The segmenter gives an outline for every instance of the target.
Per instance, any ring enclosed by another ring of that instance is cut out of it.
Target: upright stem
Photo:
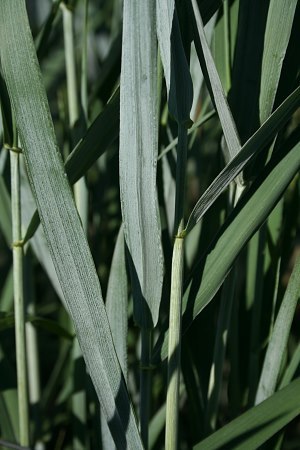
[[[35,424],[34,431],[35,448],[39,450],[44,450],[45,446],[41,440],[35,440],[41,436],[41,407],[40,403],[41,399],[40,384],[39,358],[38,345],[38,338],[37,331],[33,324],[27,321],[25,328],[27,349],[27,362],[28,384],[29,401],[31,406],[31,417]],[[35,299],[33,281],[33,274],[31,258],[31,254],[27,253],[23,259],[24,265],[24,295],[26,307],[25,309],[27,314],[32,316],[36,315]]]
[[[17,378],[18,394],[19,416],[20,445],[25,446],[29,446],[29,424],[28,401],[27,381],[26,358],[25,321],[24,306],[23,283],[23,248],[21,230],[21,209],[20,186],[20,151],[17,147],[17,137],[10,152],[11,174],[11,188],[12,210],[13,262],[14,296],[15,329],[16,349]]]
[[[141,360],[140,383],[140,428],[142,440],[145,450],[149,449],[148,448],[148,441],[149,437],[148,433],[149,421],[150,410],[151,394],[151,374],[150,365],[152,345],[152,331],[147,329],[142,328],[141,333],[141,341],[142,345],[141,352]]]
[[[229,90],[231,85],[231,53],[230,32],[230,19],[229,4],[228,0],[223,0],[224,20],[224,43],[225,57],[226,79],[226,92],[228,93]]]
[[[75,142],[74,135],[74,128],[76,123],[79,118],[79,106],[77,85],[76,70],[75,43],[74,35],[73,12],[66,4],[62,3],[64,36],[67,90],[69,117],[69,123],[72,140],[71,138],[72,146]],[[72,397],[72,410],[74,418],[73,427],[74,431],[73,440],[73,447],[79,450],[86,448],[86,434],[84,429],[86,422],[86,399],[84,387],[85,383],[85,368],[81,351],[77,339],[74,339],[72,353],[73,363],[73,377],[74,391]],[[87,191],[83,177],[74,186],[74,194],[76,206],[83,225],[83,229],[87,231]],[[82,90],[84,96],[86,87],[81,85]]]
[[[174,245],[172,263],[171,294],[169,328],[168,359],[168,388],[167,395],[166,418],[166,430],[165,441],[167,450],[175,450],[177,447],[178,431],[179,396],[180,376],[181,344],[181,325],[182,303],[182,285],[184,245],[184,238],[176,236]]]
[[[174,227],[175,235],[179,234],[183,231],[184,227],[184,222],[183,218],[184,212],[185,185],[187,152],[188,135],[187,130],[184,125],[178,125],[178,147],[177,151],[176,174],[176,187],[175,210],[175,218]]]
[[[64,40],[67,83],[68,111],[69,109],[69,123],[72,137],[74,137],[74,127],[79,117],[79,106],[77,86],[76,69],[75,46],[74,41],[73,18],[73,11],[62,2],[61,6],[63,13]],[[84,177],[74,184],[74,191],[75,201],[85,232],[87,229],[87,192],[84,179]]]
[[[62,2],[61,6],[63,13],[63,24],[64,34],[65,54],[66,72],[67,82],[67,90],[69,117],[69,122],[71,127],[73,127],[79,116],[79,109],[77,93],[77,83],[76,72],[75,51],[74,39],[73,22],[73,11]]]
[[[176,180],[175,219],[175,238],[172,261],[171,289],[170,304],[169,332],[168,353],[168,385],[166,415],[166,425],[165,444],[167,450],[173,450],[177,449],[178,429],[179,399],[180,373],[181,351],[181,327],[182,305],[182,289],[183,273],[184,251],[184,237],[183,233],[184,227],[184,214],[185,180],[187,152],[187,129],[183,126],[179,124],[178,133],[178,144],[177,157]]]
[[[81,67],[81,102],[83,111],[84,113],[86,123],[88,118],[88,105],[87,82],[87,49],[88,27],[88,8],[89,0],[84,0],[84,19],[82,39],[82,44]]]

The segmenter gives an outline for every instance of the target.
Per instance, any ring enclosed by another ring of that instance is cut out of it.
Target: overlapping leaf
[[[260,97],[259,101],[260,115],[261,124],[268,118],[272,111],[279,82],[282,66],[290,37],[294,16],[298,1],[296,0],[271,0],[269,8],[265,36],[262,69]]]
[[[191,214],[186,227],[188,233],[201,219],[205,213],[221,193],[238,174],[252,157],[263,149],[286,123],[300,103],[300,86],[283,102],[271,116],[247,142],[243,146],[241,150],[235,158],[231,160],[218,176],[215,179],[196,204]]]
[[[300,257],[298,257],[278,313],[265,357],[257,392],[255,402],[257,404],[263,401],[274,393],[278,379],[280,370],[287,344],[292,322],[300,295]]]
[[[137,426],[115,351],[103,302],[100,285],[93,262],[75,206],[71,190],[65,175],[63,164],[56,143],[53,126],[32,39],[27,17],[24,0],[5,0],[0,3],[0,35],[2,43],[9,35],[11,45],[1,46],[0,53],[2,69],[11,99],[24,152],[30,183],[35,196],[42,223],[55,267],[88,369],[117,447],[124,448],[142,448]]]
[[[252,408],[195,446],[193,450],[215,450],[219,449],[242,450],[250,450],[258,448],[271,437],[297,416],[300,412],[299,396],[300,394],[300,379],[297,379],[288,386],[272,396],[267,400],[257,406]]]
[[[161,296],[163,277],[163,259],[161,243],[161,235],[156,188],[156,171],[158,147],[157,82],[157,49],[155,27],[155,0],[135,2],[124,0],[122,61],[120,91],[120,192],[125,239],[129,250],[132,282],[134,294],[134,309],[135,319],[140,326],[147,328],[155,326],[157,322]]]
[[[265,171],[265,176],[254,184],[236,208],[234,215],[229,224],[225,226],[216,239],[209,248],[205,258],[201,260],[193,272],[193,282],[190,282],[184,296],[184,329],[188,327],[196,316],[201,312],[214,296],[225,278],[238,254],[257,229],[267,217],[300,167],[300,145],[298,142],[278,163],[271,171]],[[158,343],[155,351],[154,362],[163,359],[167,356],[167,344],[168,334],[166,333]]]

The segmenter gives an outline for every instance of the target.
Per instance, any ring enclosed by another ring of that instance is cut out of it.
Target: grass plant
[[[192,449],[300,449],[300,335],[299,331],[300,263],[300,119],[299,50],[300,10],[298,1],[196,0],[138,0],[83,0],[1,0],[0,5],[0,402],[0,448],[29,450]]]

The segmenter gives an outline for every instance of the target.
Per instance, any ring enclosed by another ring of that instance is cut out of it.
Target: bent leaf
[[[198,5],[196,0],[192,0],[195,22],[195,31],[194,35],[195,41],[195,45],[199,60],[201,64],[203,73],[206,81],[210,87],[212,98],[217,110],[231,159],[237,155],[241,148],[241,146],[235,123],[230,110],[221,82],[220,78],[218,73],[209,47],[206,39],[203,22],[201,16]]]
[[[298,87],[276,110],[269,118],[251,137],[243,146],[241,150],[236,157],[229,162],[200,198],[196,204],[188,220],[186,228],[186,232],[190,232],[194,226],[198,223],[210,207],[232,180],[236,177],[253,155],[258,154],[286,123],[298,107],[300,103],[300,87]]]
[[[257,229],[264,221],[272,210],[290,182],[300,168],[300,143],[298,143],[270,170],[271,162],[266,168],[261,183],[258,179],[233,211],[233,217],[229,218],[229,224],[225,224],[215,241],[210,245],[206,257],[199,261],[193,272],[193,282],[189,283],[184,295],[183,302],[184,317],[183,322],[183,330],[187,329],[195,318],[207,305],[213,298],[229,271],[236,257]],[[159,340],[154,351],[153,362],[157,362],[166,358],[167,352],[168,333],[166,332]]]

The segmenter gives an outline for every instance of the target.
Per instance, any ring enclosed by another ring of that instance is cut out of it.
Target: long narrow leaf
[[[115,351],[102,297],[99,281],[74,202],[71,190],[64,172],[64,167],[57,146],[52,122],[27,18],[25,0],[5,0],[0,3],[0,37],[2,42],[10,35],[10,46],[1,46],[0,53],[1,63],[4,76],[12,102],[21,142],[24,152],[28,173],[51,254],[85,360],[105,415],[116,444],[120,448],[142,448],[137,426]]]
[[[11,212],[10,197],[2,174],[0,174],[0,228],[7,243],[10,246],[12,242],[12,237],[11,228],[12,230],[11,221]]]
[[[30,242],[30,245],[39,262],[47,274],[57,294],[65,306],[65,300],[62,291],[49,250],[44,232],[41,226],[39,227],[34,234]],[[29,183],[24,164],[21,164],[21,168],[20,172],[21,180],[22,222],[22,229],[29,230],[30,228],[29,222],[33,215],[36,207],[36,203]],[[40,224],[38,214],[36,214],[37,224]]]
[[[209,82],[213,96],[213,100],[217,109],[225,138],[231,159],[237,155],[241,148],[239,137],[236,128],[219,76],[209,47],[206,39],[203,22],[200,13],[198,5],[196,0],[192,0],[193,9],[195,18],[195,22],[197,30],[197,35],[195,32],[195,44],[199,59],[204,64],[205,61],[206,69],[202,67],[204,75],[208,74],[209,80],[206,76],[206,81]]]
[[[297,304],[300,294],[300,255],[297,259],[281,305],[275,322],[273,331],[265,357],[262,371],[256,395],[255,404],[258,404],[273,394],[275,390],[279,374],[282,361],[284,356],[292,322]]]
[[[209,187],[198,201],[195,206],[190,216],[186,228],[187,233],[198,223],[209,208],[229,184],[239,173],[250,159],[256,154],[265,148],[266,144],[277,134],[279,129],[284,126],[287,121],[300,104],[300,86],[285,100],[251,138],[245,143],[237,156],[231,160]]]
[[[164,72],[167,88],[168,96],[170,91],[171,77],[171,36],[173,20],[175,4],[174,0],[168,0],[163,2],[156,0],[156,11],[157,31],[157,35]]]
[[[84,137],[70,154],[67,159],[65,165],[66,172],[70,181],[72,184],[79,180],[99,157],[102,155],[117,137],[119,132],[119,114],[120,92],[118,88],[117,90],[105,107],[88,129]]]
[[[282,67],[292,28],[294,16],[298,1],[296,0],[271,0],[269,8],[265,34],[263,58],[262,65],[262,72],[259,104],[260,112],[260,119],[262,124],[268,118],[272,111],[279,81]]]
[[[272,396],[261,404],[252,408],[195,446],[193,450],[219,450],[223,449],[238,450],[250,450],[259,448],[260,446],[292,420],[300,413],[300,404],[299,400],[300,392],[300,379],[297,379],[288,386]]]
[[[116,351],[123,373],[125,380],[127,380],[127,342],[128,320],[128,292],[126,266],[125,255],[125,247],[123,225],[121,225],[115,246],[109,278],[105,305],[114,343]],[[101,420],[102,441],[103,449],[106,450],[111,450],[115,448],[107,424]]]
[[[157,88],[157,73],[156,64],[157,58],[155,30],[155,1],[142,0],[138,2],[125,0],[124,5],[122,59],[120,93],[120,190],[125,239],[129,250],[131,262],[131,271],[134,294],[134,309],[135,319],[140,326],[150,328],[156,325],[158,318],[163,278],[163,259],[161,243],[161,231],[158,213],[158,205],[156,189],[156,172],[158,145]]]
[[[189,284],[184,296],[184,329],[188,327],[195,318],[213,298],[230,269],[239,252],[267,217],[300,167],[300,143],[298,143],[267,175],[258,186],[253,185],[248,194],[244,196],[236,210],[233,219],[210,247],[205,260],[201,260],[194,272],[193,283]],[[157,344],[153,358],[155,362],[166,358],[168,333],[166,333]]]
[[[70,182],[72,184],[79,180],[96,161],[107,149],[117,137],[119,133],[119,113],[120,93],[118,88],[115,93],[102,112],[97,117],[88,129],[85,135],[70,154],[65,163],[65,169]],[[40,220],[36,210],[32,215],[24,239],[24,243],[30,240],[39,226]]]
[[[128,301],[128,291],[125,258],[125,248],[123,226],[121,226],[115,246],[108,284],[106,299],[106,309],[109,322],[112,333],[114,343],[120,364],[122,368],[125,380],[127,378],[127,335],[128,321],[127,317]]]

